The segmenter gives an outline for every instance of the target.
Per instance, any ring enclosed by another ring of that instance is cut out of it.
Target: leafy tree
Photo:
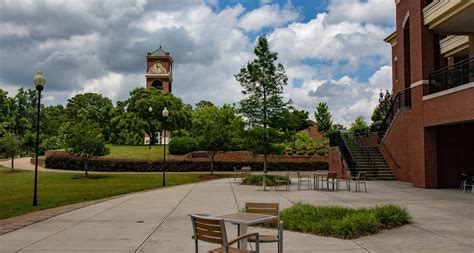
[[[316,123],[318,127],[318,131],[326,135],[326,133],[330,130],[332,125],[331,114],[328,107],[326,102],[319,102],[317,106],[315,114],[316,122]]]
[[[365,120],[363,116],[360,116],[355,119],[355,120],[351,125],[350,129],[350,133],[358,135],[361,135],[368,134],[370,129],[367,122]]]
[[[11,170],[13,173],[14,169],[14,158],[20,154],[21,146],[21,142],[20,140],[15,134],[8,132],[1,138],[0,139],[0,147],[2,152],[6,157],[11,158]]]
[[[294,107],[290,107],[290,110],[283,110],[282,117],[277,121],[272,122],[271,125],[282,132],[286,134],[286,140],[290,140],[294,137],[296,133],[307,128],[311,125],[311,121],[309,119],[309,112],[302,110],[298,110]]]
[[[0,137],[4,135],[7,131],[13,131],[14,129],[14,122],[13,113],[14,101],[12,98],[8,97],[8,92],[1,89],[0,90]]]
[[[153,145],[156,138],[157,133],[163,131],[165,127],[169,131],[190,128],[191,122],[191,116],[192,106],[183,103],[181,99],[176,97],[170,93],[163,93],[157,89],[136,88],[130,93],[130,97],[128,101],[128,112],[134,113],[137,118],[141,120],[143,129],[151,138],[151,145]],[[170,113],[168,118],[165,123],[162,115],[162,111],[166,107]],[[152,107],[152,112],[149,112],[149,107]],[[164,122],[166,126],[162,126]]]
[[[81,121],[70,126],[67,138],[67,145],[69,152],[78,157],[84,160],[84,168],[86,177],[88,177],[88,163],[92,158],[106,155],[110,152],[106,145],[102,132],[98,123],[89,121]]]
[[[52,105],[46,107],[42,109],[41,114],[41,132],[48,137],[57,135],[59,127],[67,120],[66,113],[66,111],[63,105]]]
[[[371,117],[372,123],[370,127],[372,132],[374,132],[378,131],[384,119],[386,114],[389,112],[392,101],[392,98],[390,93],[387,89],[385,92],[381,91],[379,95],[378,104],[375,108],[373,112]]]
[[[196,108],[196,110],[201,109],[207,106],[214,106],[214,104],[212,102],[204,100],[201,100],[201,101],[195,104]]]
[[[118,101],[116,107],[114,107],[111,113],[111,123],[110,121],[111,131],[110,142],[115,144],[128,145],[138,145],[143,143],[144,133],[144,123],[135,113],[127,111],[127,101]]]
[[[242,94],[247,97],[240,101],[240,111],[243,115],[252,136],[252,140],[256,141],[255,146],[252,147],[254,151],[263,153],[264,157],[264,179],[267,174],[267,157],[273,146],[280,141],[278,138],[277,129],[270,123],[280,119],[287,103],[283,101],[283,88],[287,83],[287,77],[283,65],[279,64],[275,64],[278,58],[277,53],[270,51],[267,39],[263,36],[258,38],[258,41],[254,51],[256,58],[241,69],[239,74],[235,76],[243,88]],[[265,190],[265,179],[263,185]]]
[[[346,127],[340,124],[333,124],[332,129],[335,131],[346,130]]]
[[[79,94],[68,100],[66,107],[66,114],[69,121],[75,122],[88,121],[97,123],[103,131],[102,133],[106,140],[109,140],[110,134],[110,121],[111,117],[110,112],[112,111],[113,107],[112,101],[108,98],[96,93],[87,93],[83,94]]]
[[[236,110],[231,106],[226,104],[220,108],[210,105],[206,105],[198,109],[193,112],[193,123],[192,134],[195,136],[199,143],[200,148],[208,152],[211,162],[211,175],[213,174],[214,168],[214,159],[216,154],[220,152],[224,152],[232,148],[232,142],[235,135],[237,133],[243,128],[243,123],[240,117],[236,115]]]

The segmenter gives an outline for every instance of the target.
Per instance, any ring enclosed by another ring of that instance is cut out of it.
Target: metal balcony
[[[469,58],[453,65],[442,69],[437,71],[430,74],[429,79],[429,94],[432,94],[460,86],[474,81],[474,58]]]

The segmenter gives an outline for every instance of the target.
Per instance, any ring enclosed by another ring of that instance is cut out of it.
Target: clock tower
[[[172,68],[173,60],[169,52],[165,52],[160,45],[158,49],[153,52],[148,52],[146,56],[147,61],[146,72],[146,88],[149,89],[153,87],[161,90],[165,93],[172,92]]]

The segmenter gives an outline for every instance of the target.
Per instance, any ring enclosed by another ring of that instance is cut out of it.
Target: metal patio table
[[[321,178],[321,182],[323,182],[325,177],[326,179],[328,175],[328,171],[316,171],[314,174],[314,190],[319,190],[319,178]],[[321,190],[324,190],[324,185],[321,185]]]
[[[224,219],[224,221],[239,225],[240,226],[238,235],[242,234],[246,234],[249,225],[253,225],[263,223],[274,220],[279,218],[277,216],[249,213],[240,212],[219,216],[216,217]],[[239,246],[240,249],[246,250],[248,244],[247,239],[243,239]]]

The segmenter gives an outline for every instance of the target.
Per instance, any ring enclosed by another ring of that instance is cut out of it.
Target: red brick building
[[[315,141],[324,139],[324,135],[318,131],[318,127],[316,123],[317,122],[311,121],[311,125],[303,131],[306,131],[312,140]]]
[[[411,182],[415,187],[432,188],[458,187],[460,183],[461,173],[474,174],[474,0],[453,0],[449,1],[433,0],[396,0],[396,31],[385,39],[392,47],[393,84],[392,89],[394,99],[391,110],[387,116],[379,132],[379,148],[384,158],[399,181]]]
[[[169,52],[165,52],[160,45],[158,49],[153,52],[147,52],[146,57],[147,62],[145,75],[146,79],[146,89],[155,88],[161,90],[165,93],[172,92],[172,71],[173,59]],[[157,133],[155,143],[160,144],[164,143],[168,144],[170,139],[170,132],[166,132],[166,137],[165,139],[165,132]],[[148,135],[145,135],[145,144],[150,144],[150,139]]]

